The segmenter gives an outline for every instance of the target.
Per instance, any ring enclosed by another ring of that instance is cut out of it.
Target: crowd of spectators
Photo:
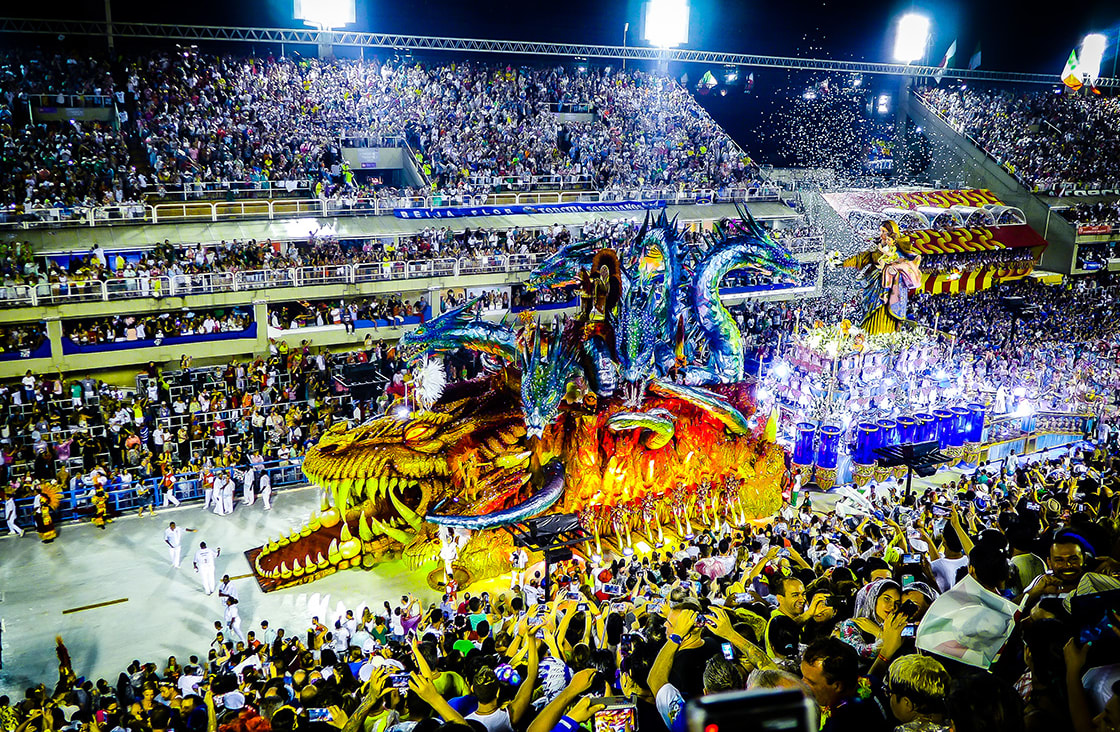
[[[1077,254],[1076,265],[1077,269],[1092,271],[1105,269],[1111,259],[1120,258],[1120,242],[1116,241],[1104,242],[1081,243],[1077,245]]]
[[[430,65],[371,61],[219,56],[178,48],[125,58],[115,80],[106,61],[80,57],[7,54],[0,58],[4,96],[0,99],[0,202],[39,207],[118,204],[175,187],[190,189],[197,183],[245,183],[278,188],[306,182],[318,196],[351,197],[363,183],[343,161],[339,138],[380,139],[384,145],[406,140],[431,188],[395,191],[404,195],[438,195],[452,199],[538,184],[613,189],[659,186],[698,189],[754,184],[759,169],[678,82],[634,70],[515,66],[467,61]],[[25,118],[29,93],[101,94],[111,100],[121,125],[90,121],[38,122]],[[556,111],[581,112],[576,121],[561,121]]]
[[[804,731],[1000,732],[1106,732],[1120,719],[1120,619],[1108,602],[1120,586],[1116,530],[1118,445],[1105,439],[1063,455],[982,466],[973,475],[909,492],[894,478],[868,487],[851,510],[825,510],[796,483],[782,511],[766,522],[701,524],[690,537],[673,537],[632,555],[590,553],[554,564],[548,577],[537,561],[506,590],[451,592],[429,605],[410,594],[336,609],[326,616],[251,619],[227,610],[209,647],[186,649],[165,661],[135,662],[114,681],[80,677],[85,660],[59,647],[60,671],[57,685],[30,687],[21,699],[0,699],[3,715],[21,732],[78,725],[137,730],[382,730],[571,731],[594,719],[608,696],[629,713],[641,730],[685,730],[685,704],[702,696],[744,690],[791,690],[809,710],[808,724],[787,707],[781,728]],[[735,708],[738,715],[779,712],[757,696]],[[223,580],[222,600],[239,598],[236,582]]]
[[[45,323],[39,322],[25,324],[0,327],[0,354],[17,352],[27,350],[35,350],[47,340]]]
[[[72,120],[60,121],[28,121],[24,114],[35,97],[42,95],[46,106],[68,106],[68,95],[110,96],[115,88],[108,62],[104,59],[32,52],[0,51],[0,204],[21,203],[28,206],[46,206],[54,202],[83,202],[112,205],[137,196],[135,171],[131,169],[125,136],[109,122]]]
[[[1061,216],[1072,223],[1085,226],[1100,225],[1115,225],[1120,224],[1120,199],[1104,200],[1092,203],[1078,203],[1065,208],[1057,209]]]
[[[991,270],[995,272],[1002,270],[1014,270],[1029,265],[1033,266],[1035,255],[1030,248],[1008,248],[990,251],[927,255],[922,258],[921,271],[943,275],[958,275],[973,272]]]
[[[252,324],[252,314],[241,308],[232,308],[139,315],[118,315],[102,318],[89,318],[63,322],[63,335],[79,345],[94,345],[106,343],[152,340],[173,342],[177,338],[189,336],[241,332]]]
[[[929,87],[921,93],[927,103],[960,132],[969,136],[1000,164],[1031,190],[1046,192],[1069,188],[1087,190],[1120,188],[1120,97],[1049,90],[1019,91],[970,88]]]
[[[414,292],[364,297],[346,300],[299,301],[270,307],[269,318],[270,327],[283,330],[307,327],[343,325],[349,332],[353,332],[358,321],[371,321],[374,328],[385,326],[401,326],[407,317],[415,317],[424,322],[427,306],[422,293]]]

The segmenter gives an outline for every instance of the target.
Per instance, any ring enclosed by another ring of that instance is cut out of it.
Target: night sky
[[[1111,75],[1120,20],[1120,3],[1115,0],[1082,0],[1042,5],[989,0],[942,0],[839,2],[832,0],[794,0],[738,2],[731,0],[691,0],[689,48],[720,51],[867,61],[890,61],[895,21],[905,11],[923,12],[933,19],[929,62],[937,65],[951,40],[958,39],[955,66],[965,67],[978,42],[982,44],[983,68],[1053,74],[1055,83],[1069,52],[1088,31],[1110,34],[1111,41],[1102,68],[1102,75]],[[621,44],[624,23],[630,22],[629,44],[641,44],[641,0],[622,2],[563,0],[558,2],[478,3],[424,0],[417,2],[357,0],[357,30],[494,39]],[[805,89],[819,82],[825,74],[756,68],[754,92],[748,96],[732,88],[725,98],[715,91],[699,100],[741,145],[765,163],[793,164],[779,121]],[[292,0],[200,0],[159,4],[146,0],[112,0],[114,19],[169,23],[278,27],[306,27],[292,19]],[[100,0],[57,0],[51,4],[51,18],[104,18]],[[686,72],[692,88],[707,68],[696,64],[674,64],[669,70],[677,79]],[[897,82],[887,79],[869,80],[865,88],[876,94]],[[21,11],[6,7],[0,13],[42,17],[31,5]],[[52,36],[33,36],[21,41],[54,45],[59,42]],[[103,50],[103,43],[95,39],[65,39],[64,43],[86,43]],[[247,45],[232,45],[219,50],[249,53]],[[524,56],[501,59],[513,64],[533,62]],[[280,49],[253,47],[258,54],[279,53]],[[549,58],[548,63],[576,63],[571,59]],[[314,54],[313,48],[287,49]],[[386,50],[366,54],[387,57]],[[0,42],[16,40],[6,35]]]
[[[977,42],[982,42],[985,68],[1058,73],[1068,53],[1088,31],[1111,32],[1114,39],[1120,26],[1120,4],[1113,0],[1079,0],[1075,2],[1029,3],[983,0],[968,2],[874,0],[841,2],[834,0],[783,0],[779,2],[737,2],[730,0],[692,0],[690,47],[709,50],[880,61],[889,61],[893,19],[910,9],[926,13],[933,19],[931,62],[937,62],[953,38],[958,38],[958,63],[965,65]],[[639,42],[641,3],[577,0],[555,2],[475,3],[461,1],[381,2],[358,0],[356,29],[415,34],[619,44],[624,23],[630,21],[630,42]],[[148,0],[113,0],[114,17],[121,20],[260,26],[291,26],[292,0],[193,0],[189,2],[152,3]],[[50,18],[99,17],[103,4],[97,0],[51,2]],[[29,3],[18,9],[8,3],[0,14],[43,17],[40,8]]]

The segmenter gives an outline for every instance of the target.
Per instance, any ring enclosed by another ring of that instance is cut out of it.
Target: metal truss
[[[214,41],[306,45],[329,44],[346,47],[381,48],[415,51],[447,51],[509,55],[553,56],[622,60],[697,63],[797,70],[906,76],[931,79],[938,71],[938,67],[732,53],[684,49],[662,49],[643,47],[436,37],[350,31],[156,24],[113,21],[111,31],[114,38],[153,39],[193,42]],[[108,36],[109,30],[105,21],[70,21],[64,20],[0,18],[0,33]],[[957,80],[1054,85],[1059,83],[1057,75],[948,68],[943,75]],[[1101,77],[1097,83],[1098,88],[1120,88],[1120,79]]]

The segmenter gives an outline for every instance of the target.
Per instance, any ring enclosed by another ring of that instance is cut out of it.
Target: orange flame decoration
[[[635,529],[645,521],[672,523],[675,512],[680,519],[691,517],[696,520],[708,511],[742,513],[749,519],[771,516],[781,507],[781,480],[784,473],[784,452],[779,446],[762,440],[760,434],[730,436],[719,421],[685,401],[661,397],[648,397],[643,409],[665,408],[676,416],[674,439],[662,448],[652,449],[645,447],[641,430],[611,432],[604,425],[615,409],[596,414],[570,412],[545,433],[542,447],[552,454],[565,454],[567,487],[560,511],[579,513],[586,528],[596,527],[604,534],[615,533],[619,521]]]

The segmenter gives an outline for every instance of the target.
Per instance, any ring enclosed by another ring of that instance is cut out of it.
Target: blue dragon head
[[[527,436],[540,438],[547,427],[553,423],[559,414],[559,405],[564,396],[569,378],[578,371],[578,345],[575,339],[567,335],[557,323],[546,329],[538,324],[532,331],[532,335],[519,351],[519,362],[521,370],[521,400]]]
[[[421,324],[411,331],[401,336],[396,347],[397,356],[405,362],[410,363],[421,357],[426,355],[454,350],[459,345],[453,336],[458,327],[471,320],[469,313],[480,299],[474,298],[430,321]]]
[[[429,354],[446,353],[462,348],[479,351],[488,355],[511,362],[516,354],[516,343],[514,331],[508,326],[481,320],[472,310],[480,298],[474,298],[401,336],[396,347],[397,356],[408,364]]]
[[[801,263],[784,247],[775,242],[765,228],[758,223],[747,209],[739,207],[741,219],[729,221],[726,225],[716,225],[716,248],[734,247],[740,251],[736,268],[755,272],[769,276],[773,281],[794,284],[801,283]]]
[[[580,283],[579,274],[581,270],[589,267],[595,254],[603,244],[603,238],[569,243],[541,262],[522,285],[526,291],[536,291]]]

